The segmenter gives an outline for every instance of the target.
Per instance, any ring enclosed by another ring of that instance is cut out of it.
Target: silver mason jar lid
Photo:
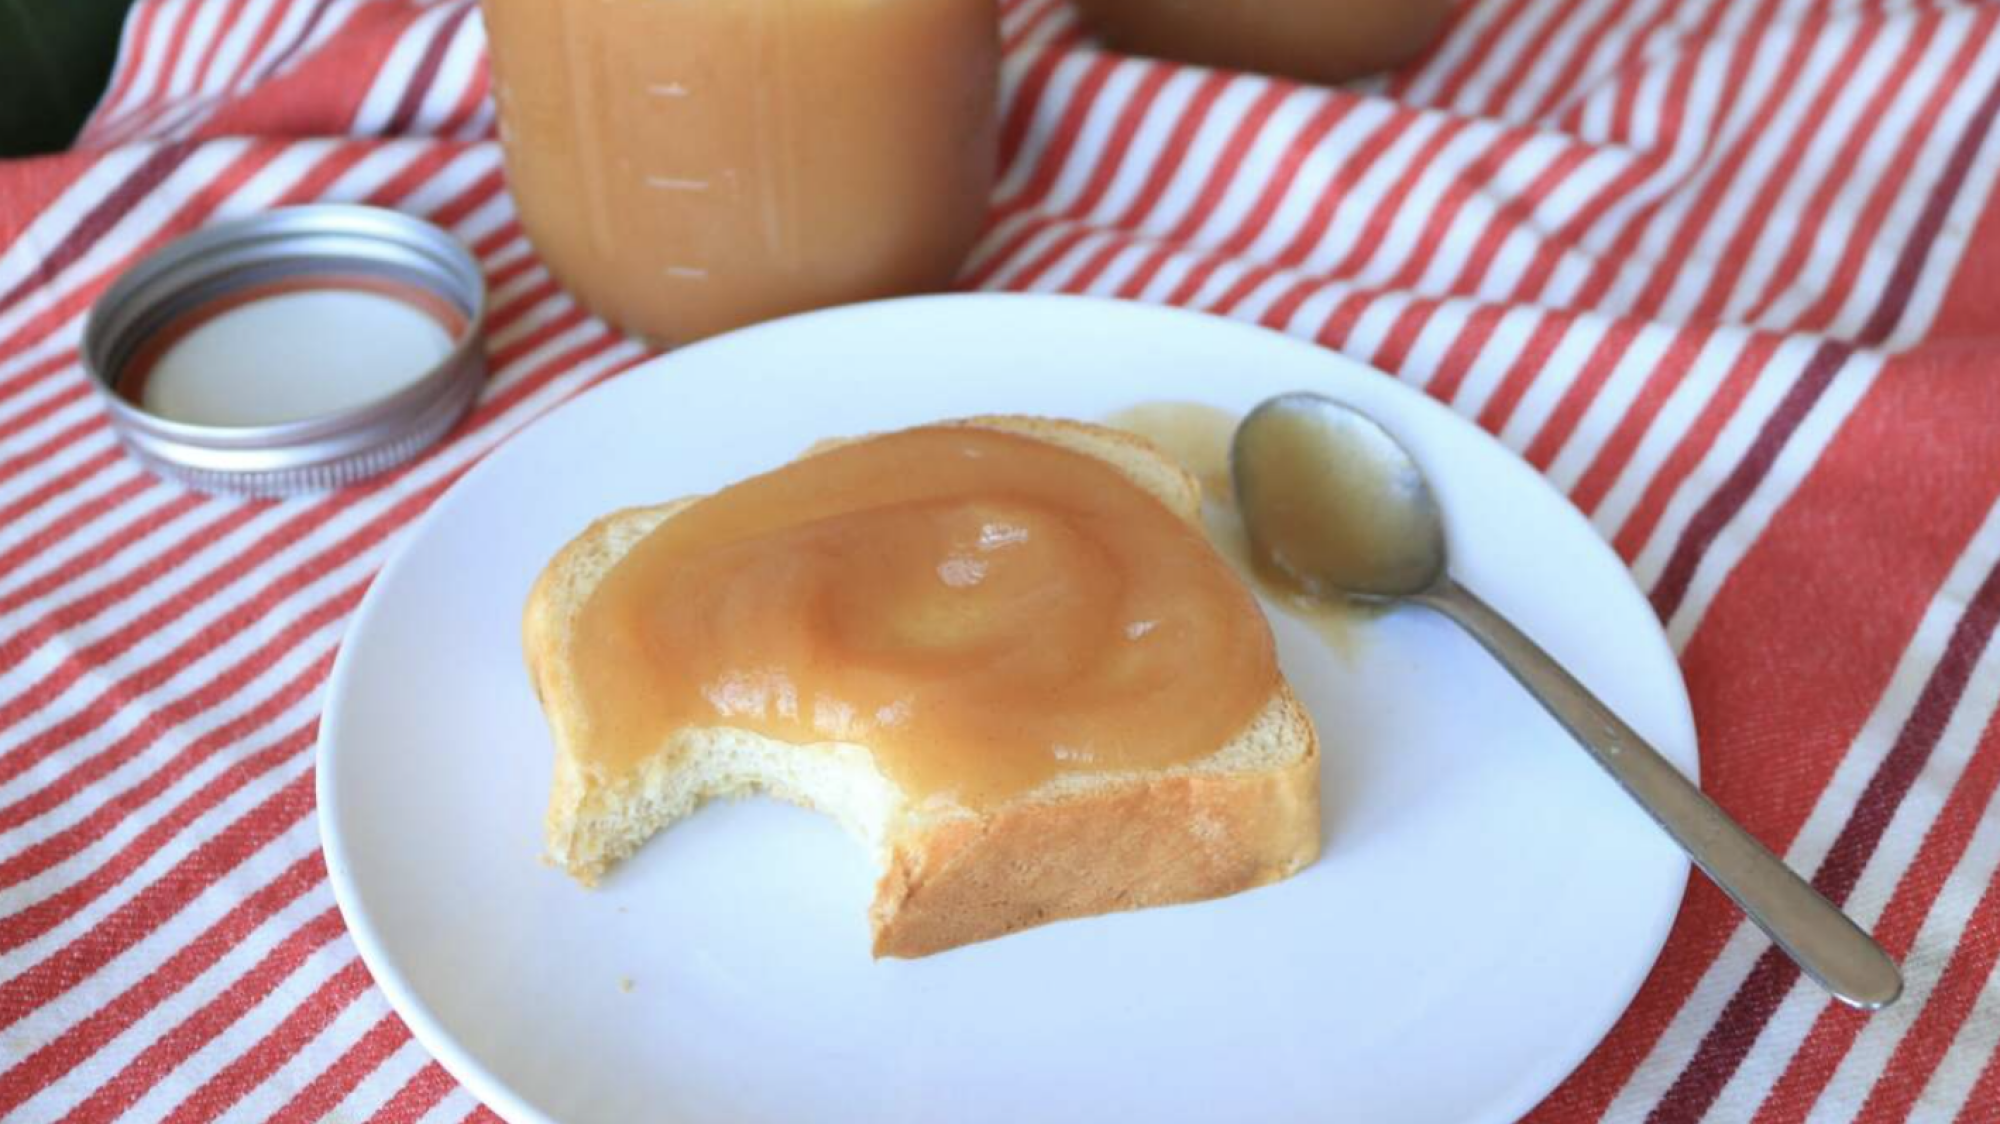
[[[484,381],[483,329],[486,290],[478,264],[459,242],[434,225],[388,209],[328,204],[286,208],[207,228],[172,242],[136,264],[104,293],[91,310],[84,331],[83,360],[121,441],[140,460],[163,475],[207,491],[276,495],[342,486],[408,460],[450,430],[475,400]],[[312,290],[322,282],[328,287],[361,288],[400,298],[446,327],[451,338],[448,353],[417,376],[378,397],[325,413],[262,424],[207,424],[165,417],[142,406],[133,387],[161,351],[159,343],[220,308],[256,299],[259,292]]]

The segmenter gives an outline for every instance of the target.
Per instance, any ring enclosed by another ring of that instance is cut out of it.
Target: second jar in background
[[[947,287],[981,228],[994,170],[998,55],[996,0],[481,0],[490,38],[498,113],[509,182],[528,236],[559,282],[612,323],[659,343],[679,343],[762,319],[824,305]]]
[[[1414,60],[1437,39],[1450,12],[1452,0],[1076,0],[1092,28],[1114,47],[1173,60],[1276,75],[1307,82],[1337,82],[1385,71]]]

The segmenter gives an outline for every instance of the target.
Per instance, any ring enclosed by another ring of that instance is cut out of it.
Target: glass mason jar
[[[507,176],[525,231],[556,279],[585,305],[620,327],[659,343],[680,343],[755,321],[817,306],[945,288],[982,227],[996,153],[998,38],[996,0],[483,0]]]
[[[1453,0],[1076,0],[1088,24],[1115,48],[1185,62],[1276,75],[1308,82],[1331,83],[1387,70],[1416,58],[1438,37]]]

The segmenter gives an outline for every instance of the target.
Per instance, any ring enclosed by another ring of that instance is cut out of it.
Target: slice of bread
[[[534,584],[523,619],[527,665],[553,732],[557,755],[546,827],[548,860],[588,886],[657,832],[714,797],[764,793],[832,815],[873,852],[881,872],[870,914],[876,956],[916,957],[1059,919],[1222,896],[1287,877],[1314,861],[1319,849],[1318,749],[1313,723],[1281,678],[1268,701],[1234,739],[1189,764],[1153,771],[1064,774],[997,807],[979,811],[904,794],[875,766],[868,746],[843,743],[791,744],[735,727],[679,729],[639,768],[612,776],[579,758],[580,709],[569,649],[579,611],[603,576],[644,536],[696,500],[685,499],[603,516],[559,552]],[[1119,431],[1071,421],[991,416],[955,423],[1020,433],[1102,458],[1188,521],[1200,524],[1200,492],[1194,478],[1144,440]]]

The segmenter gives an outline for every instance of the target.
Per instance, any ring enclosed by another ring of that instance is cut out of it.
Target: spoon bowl
[[[1230,454],[1238,501],[1257,567],[1310,597],[1424,605],[1453,619],[1494,655],[1570,734],[1804,972],[1842,1001],[1865,1010],[1883,1007],[1901,995],[1900,969],[1870,936],[1748,833],[1527,635],[1450,575],[1441,509],[1416,460],[1382,426],[1347,405],[1312,393],[1290,393],[1262,402],[1237,428]]]

